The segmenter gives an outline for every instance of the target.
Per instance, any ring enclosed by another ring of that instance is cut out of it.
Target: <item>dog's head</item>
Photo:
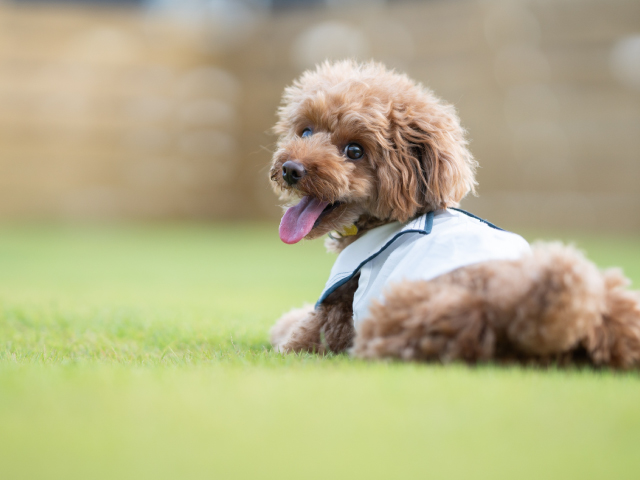
[[[474,175],[476,163],[468,150],[463,130],[453,107],[442,102],[429,90],[406,77],[375,63],[358,64],[350,60],[334,63],[324,63],[312,71],[307,71],[285,91],[275,130],[279,137],[270,172],[270,177],[276,190],[291,204],[300,199],[297,205],[287,208],[280,226],[280,238],[287,243],[295,243],[304,238],[316,238],[333,230],[340,230],[366,218],[380,223],[396,221],[404,222],[416,216],[435,209],[456,206],[465,195],[474,189]]]

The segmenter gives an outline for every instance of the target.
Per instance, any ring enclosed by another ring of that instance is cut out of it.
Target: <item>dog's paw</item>
[[[297,325],[306,318],[313,312],[314,308],[312,305],[306,305],[301,308],[293,309],[282,316],[270,330],[270,342],[276,351],[281,352],[286,352],[287,350],[285,346],[290,338],[292,333]]]

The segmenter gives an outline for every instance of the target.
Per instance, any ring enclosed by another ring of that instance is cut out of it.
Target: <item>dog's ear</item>
[[[383,148],[381,163],[378,167],[379,189],[378,201],[383,216],[401,221],[405,221],[419,214],[442,208],[458,206],[461,199],[470,192],[475,193],[475,169],[477,164],[467,147],[463,129],[453,107],[442,103],[429,94],[429,101],[419,105],[412,105],[412,109],[401,106],[391,110],[390,127],[388,138],[389,143],[388,148]]]

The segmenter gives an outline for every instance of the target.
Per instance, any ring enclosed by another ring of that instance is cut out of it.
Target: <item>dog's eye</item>
[[[302,138],[311,136],[312,135],[312,131],[310,128],[306,128],[302,131],[301,136]]]
[[[364,151],[363,147],[356,143],[351,143],[346,146],[345,151],[346,156],[351,160],[355,160],[359,159],[364,155]]]

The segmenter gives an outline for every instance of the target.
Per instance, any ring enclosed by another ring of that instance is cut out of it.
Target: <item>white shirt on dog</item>
[[[353,308],[354,325],[357,329],[361,321],[367,317],[371,299],[381,300],[389,285],[405,280],[429,280],[464,266],[486,261],[516,259],[530,251],[529,244],[520,236],[500,229],[468,213],[450,209],[445,209],[423,215],[405,224],[395,222],[370,230],[343,250],[339,255],[331,271],[330,277],[316,305],[320,305],[329,294],[360,272],[358,287],[354,295]]]

